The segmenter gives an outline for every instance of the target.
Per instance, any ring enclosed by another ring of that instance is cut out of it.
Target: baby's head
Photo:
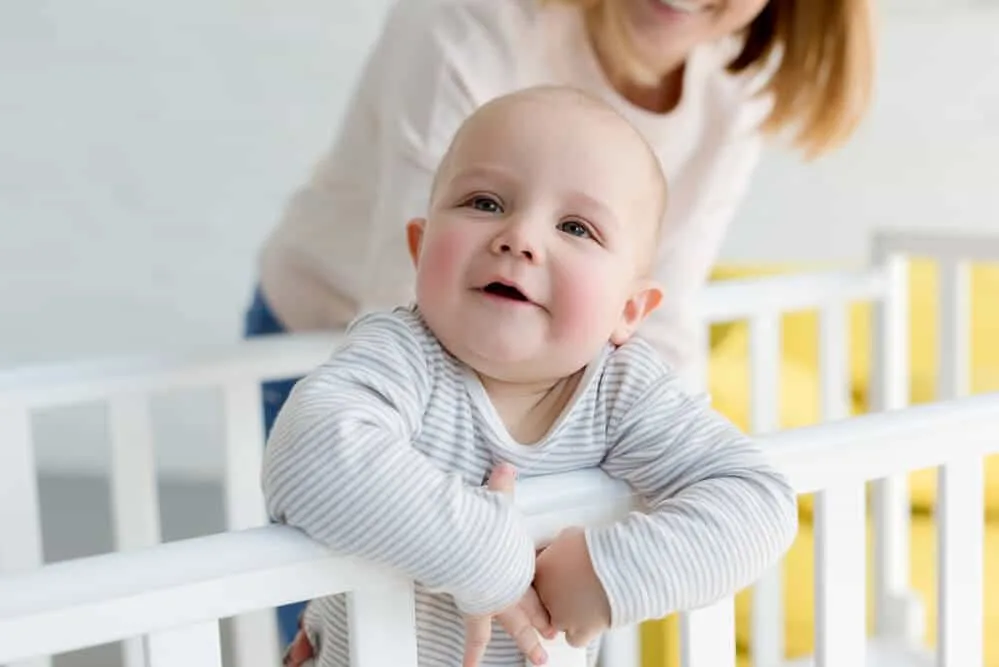
[[[500,97],[477,109],[459,129],[436,174],[427,218],[410,221],[407,231],[417,269],[416,302],[429,327],[451,353],[483,375],[505,382],[543,382],[570,375],[589,363],[606,343],[624,344],[663,295],[648,273],[656,253],[667,188],[657,158],[640,134],[610,106],[579,91],[555,87],[538,87]]]

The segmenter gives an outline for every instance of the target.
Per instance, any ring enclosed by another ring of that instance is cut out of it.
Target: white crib
[[[349,559],[337,559],[286,527],[267,527],[258,483],[262,441],[259,381],[307,372],[330,352],[335,336],[288,336],[177,356],[124,359],[0,373],[0,572],[0,661],[42,667],[50,654],[122,639],[127,666],[220,665],[217,619],[236,615],[235,658],[240,667],[276,665],[278,651],[272,606],[344,590],[352,593],[352,628],[357,665],[415,665],[410,584],[398,576]],[[999,450],[999,395],[962,398],[967,388],[967,261],[999,259],[999,240],[886,232],[875,240],[873,265],[866,270],[746,280],[712,285],[704,302],[705,342],[709,323],[749,319],[752,339],[752,424],[802,493],[820,491],[816,508],[816,664],[825,665],[888,664],[933,664],[932,656],[919,649],[920,608],[908,585],[908,502],[904,473],[940,464],[938,663],[963,667],[982,663],[982,456]],[[117,553],[43,566],[30,420],[37,409],[93,401],[107,404],[113,457],[110,475]],[[158,392],[187,387],[217,387],[222,393],[226,416],[224,480],[228,534],[161,545],[149,398]],[[906,259],[908,253],[939,258],[942,266],[941,396],[950,401],[903,411],[908,393]],[[837,423],[775,433],[781,313],[820,308],[823,417]],[[539,539],[565,524],[609,520],[630,507],[627,491],[594,471],[527,482],[518,496]],[[847,421],[846,305],[860,299],[878,303],[878,407],[892,411]],[[683,660],[690,667],[732,665],[735,658],[733,605],[728,599],[706,609],[682,614]],[[775,572],[760,579],[754,596],[752,649],[755,667],[783,664],[780,585]],[[865,485],[874,481],[876,638],[865,637]],[[615,632],[602,659],[605,665],[637,664],[632,632]]]

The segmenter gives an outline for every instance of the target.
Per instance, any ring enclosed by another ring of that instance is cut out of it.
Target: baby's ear
[[[663,290],[658,283],[650,279],[643,279],[624,305],[619,323],[612,332],[610,341],[615,345],[621,345],[631,338],[648,315],[660,305],[663,295]]]
[[[419,257],[426,220],[422,218],[414,218],[409,221],[406,226],[407,241],[408,247],[414,266],[418,266]]]

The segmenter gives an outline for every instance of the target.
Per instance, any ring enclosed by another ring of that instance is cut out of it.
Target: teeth
[[[692,2],[688,0],[657,0],[662,4],[667,6],[675,10],[688,13],[694,13],[700,11],[702,8],[702,4],[698,2]]]

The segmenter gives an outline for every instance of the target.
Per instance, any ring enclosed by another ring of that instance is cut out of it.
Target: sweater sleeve
[[[420,427],[430,388],[426,357],[419,341],[406,324],[388,315],[368,315],[352,328],[346,341],[325,364],[297,384],[276,421],[265,454],[263,485],[268,511],[275,520],[295,526],[339,553],[353,555],[400,569],[429,588],[452,595],[461,611],[474,614],[498,611],[518,600],[530,584],[534,569],[534,545],[506,496],[469,485],[458,475],[440,470],[410,444]]]
[[[608,526],[588,529],[586,535],[593,566],[608,595],[615,627],[711,604],[753,582],[788,549],[797,532],[796,494],[786,479],[773,468],[762,451],[708,405],[682,392],[675,377],[669,376],[656,383],[613,426],[611,448],[603,465],[606,473],[629,483],[646,503],[646,509]]]

